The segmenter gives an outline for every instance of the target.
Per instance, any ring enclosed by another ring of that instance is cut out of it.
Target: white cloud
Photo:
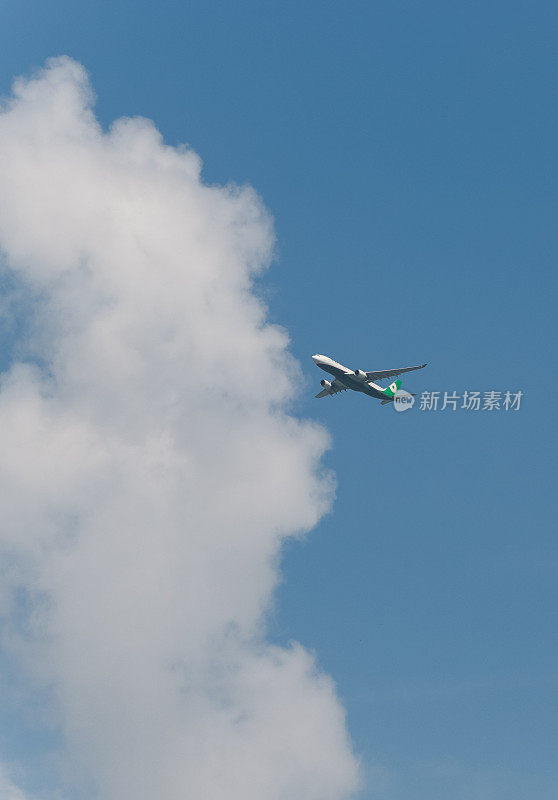
[[[334,686],[300,645],[280,649],[265,642],[265,613],[278,578],[277,557],[283,539],[312,527],[331,504],[332,486],[319,464],[329,439],[321,427],[289,417],[286,409],[298,383],[298,366],[288,354],[286,333],[265,321],[265,308],[252,292],[252,277],[268,264],[273,246],[272,224],[256,194],[249,188],[206,186],[200,179],[200,159],[190,149],[166,147],[150,121],[124,118],[103,133],[91,110],[92,94],[83,67],[63,57],[29,80],[18,80],[0,115],[0,248],[26,298],[27,332],[17,343],[17,359],[0,386],[0,544],[11,565],[1,602],[8,625],[4,645],[18,656],[30,684],[50,685],[57,701],[51,711],[64,734],[64,772],[69,794],[95,784],[105,800],[263,800],[338,800],[352,794],[359,776]],[[31,603],[25,616],[9,588],[24,589]]]
[[[24,794],[11,780],[8,773],[9,772],[5,765],[0,763],[0,800],[26,800],[26,796]]]

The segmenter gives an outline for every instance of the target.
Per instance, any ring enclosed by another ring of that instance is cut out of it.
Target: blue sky
[[[330,429],[334,444],[325,462],[338,476],[337,498],[333,511],[304,542],[287,546],[271,635],[281,643],[294,638],[315,649],[321,665],[336,679],[356,749],[379,792],[361,795],[397,800],[554,798],[558,795],[555,625],[558,567],[556,541],[554,372],[552,350],[556,297],[556,40],[558,12],[554,3],[480,3],[182,2],[45,3],[10,0],[3,4],[0,85],[6,95],[14,75],[28,72],[52,55],[69,54],[91,71],[103,125],[124,114],[151,117],[169,143],[188,142],[203,158],[206,181],[251,183],[275,218],[278,256],[259,286],[274,320],[286,327],[306,376],[296,413],[319,420]],[[409,390],[524,390],[519,413],[421,412],[398,414],[356,394],[314,402],[321,376],[309,357],[319,351],[349,365],[370,370],[429,361],[428,369],[403,381]],[[19,750],[37,746],[30,740],[17,743]]]

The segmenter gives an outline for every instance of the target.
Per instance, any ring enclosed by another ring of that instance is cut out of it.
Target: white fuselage
[[[316,365],[333,376],[341,384],[346,388],[365,393],[375,398],[382,399],[386,397],[385,390],[380,386],[365,378],[357,377],[356,372],[346,367],[326,356],[317,354],[311,357]]]

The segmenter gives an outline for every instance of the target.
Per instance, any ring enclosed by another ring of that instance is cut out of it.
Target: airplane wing
[[[388,370],[367,372],[366,374],[369,381],[373,381],[400,375],[400,374],[424,368],[427,364],[426,363],[421,365],[411,367],[394,369]]]
[[[336,380],[332,381],[331,388],[325,388],[316,395],[315,398],[321,398],[327,396],[332,396],[340,392],[347,390],[347,387],[340,382]]]

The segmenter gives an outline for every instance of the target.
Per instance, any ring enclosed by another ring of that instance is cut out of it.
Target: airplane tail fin
[[[398,390],[400,389],[402,381],[399,378],[389,385],[384,391],[386,398],[379,403],[382,405],[392,402],[394,402],[394,398]]]

